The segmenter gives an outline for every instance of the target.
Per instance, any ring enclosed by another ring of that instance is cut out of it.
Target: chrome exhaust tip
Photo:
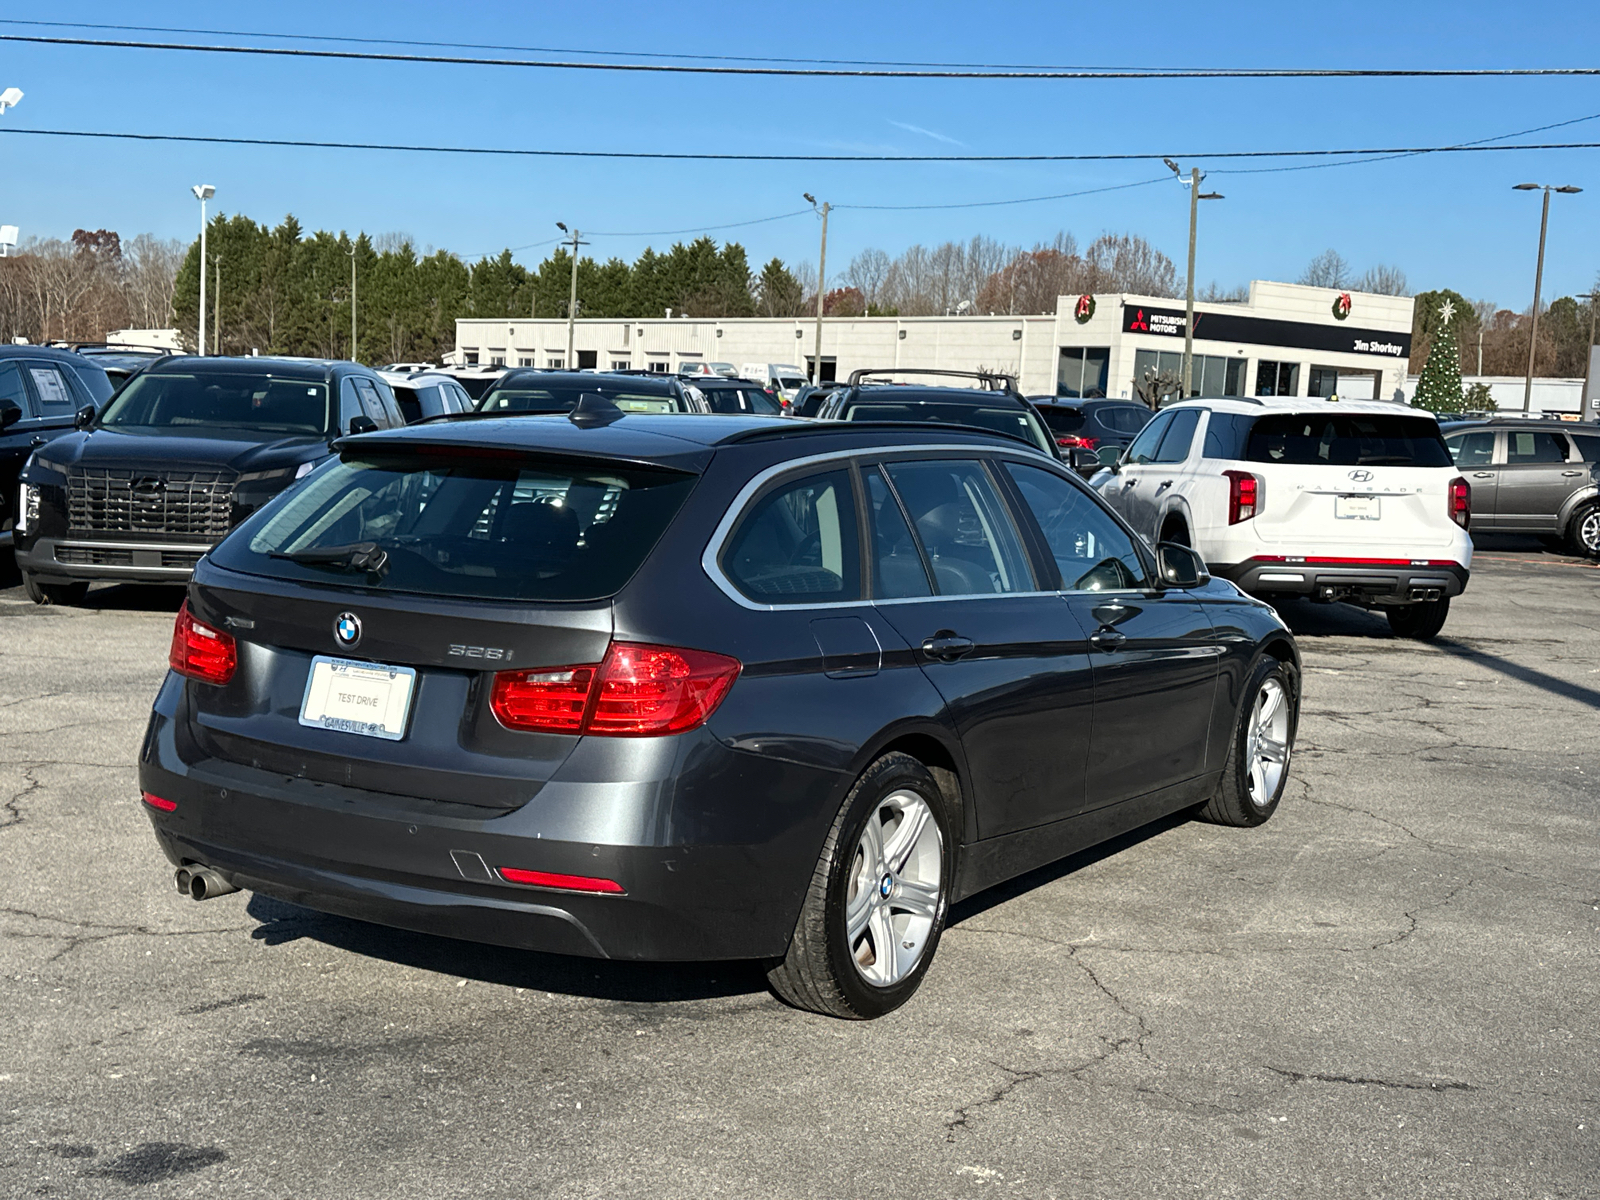
[[[218,873],[208,867],[192,867],[187,869],[188,877],[187,892],[194,901],[202,901],[235,892],[239,890],[236,886]]]

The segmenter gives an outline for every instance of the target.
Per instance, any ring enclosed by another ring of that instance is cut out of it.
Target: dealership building
[[[822,323],[821,378],[842,380],[853,370],[891,368],[986,369],[1015,375],[1024,394],[1036,396],[1137,398],[1135,384],[1148,369],[1181,371],[1185,318],[1182,302],[1165,298],[1116,293],[1059,297],[1055,314],[921,317],[828,317]],[[1412,299],[1271,282],[1255,281],[1244,302],[1198,302],[1195,307],[1193,390],[1197,395],[1391,397],[1404,386],[1411,345]],[[755,364],[793,364],[810,374],[816,327],[814,318],[688,318],[666,315],[656,320],[577,319],[574,362],[568,363],[565,319],[458,319],[454,360],[458,365],[679,371],[703,363],[729,363],[741,371]]]

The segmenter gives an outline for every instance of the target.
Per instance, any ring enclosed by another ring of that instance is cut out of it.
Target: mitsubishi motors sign
[[[1411,333],[1390,332],[1238,315],[1196,312],[1194,335],[1196,339],[1330,352],[1366,354],[1402,359],[1410,357]],[[1126,302],[1123,307],[1122,332],[1183,339],[1185,328],[1185,312]]]

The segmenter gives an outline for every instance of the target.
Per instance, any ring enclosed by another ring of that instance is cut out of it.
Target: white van
[[[801,387],[808,382],[803,368],[791,364],[771,363],[744,363],[740,371],[741,377],[760,383],[780,395],[785,402],[792,403]]]

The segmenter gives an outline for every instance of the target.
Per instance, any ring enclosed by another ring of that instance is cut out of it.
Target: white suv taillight
[[[1229,483],[1229,524],[1233,525],[1256,517],[1261,510],[1261,493],[1260,480],[1252,473],[1234,470],[1224,471]]]
[[[1449,514],[1452,520],[1464,529],[1469,529],[1471,510],[1471,492],[1470,485],[1465,478],[1457,477],[1449,485],[1448,494]]]

